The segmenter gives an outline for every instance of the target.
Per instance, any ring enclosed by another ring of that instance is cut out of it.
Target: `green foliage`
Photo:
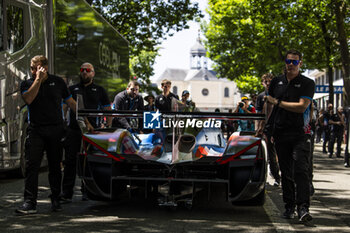
[[[149,77],[150,77],[154,74],[153,69],[153,65],[155,61],[155,59],[158,54],[158,52],[149,51],[140,51],[142,52],[138,55],[140,56],[135,56],[130,59],[130,71],[131,75],[134,79],[135,76],[138,80],[141,80],[140,85],[141,83],[141,86],[142,92],[146,92],[149,93],[153,91],[159,92],[159,88],[151,86],[151,82]]]
[[[331,66],[338,67],[340,63],[339,47],[337,40],[336,25],[333,0],[298,0],[294,1],[276,0],[209,0],[209,9],[210,21],[208,25],[202,24],[207,38],[206,45],[209,56],[216,64],[215,71],[222,77],[226,77],[233,80],[245,76],[255,76],[259,77],[266,72],[271,72],[275,74],[281,73],[284,66],[283,60],[286,51],[292,48],[300,50],[304,55],[303,69],[320,69]],[[349,14],[344,21],[349,22]],[[349,24],[347,24],[347,33],[349,33]]]
[[[248,75],[246,76],[241,76],[234,80],[236,81],[237,86],[242,93],[246,93],[251,95],[253,94],[257,94],[263,91],[264,89],[264,88],[261,84],[261,79],[257,77]]]
[[[197,3],[192,4],[190,0],[131,0],[127,1],[105,0],[88,0],[86,1],[108,20],[121,34],[125,38],[130,42],[130,51],[131,67],[133,74],[142,79],[145,83],[149,83],[149,79],[153,72],[151,65],[153,65],[158,50],[157,46],[169,35],[172,36],[174,32],[180,31],[189,27],[187,22],[203,16],[200,11]]]

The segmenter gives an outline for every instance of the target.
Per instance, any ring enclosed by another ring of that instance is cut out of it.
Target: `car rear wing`
[[[145,118],[145,114],[153,114],[163,119],[177,120],[178,119],[211,119],[221,121],[248,120],[265,120],[267,115],[259,113],[230,113],[210,112],[188,111],[182,105],[179,101],[175,100],[172,104],[172,111],[164,112],[134,111],[136,110],[104,110],[88,109],[84,109],[84,103],[82,95],[77,95],[77,111],[76,118],[81,129],[83,133],[87,132],[87,128],[85,124],[84,118],[89,117],[103,117],[136,118],[140,119]]]
[[[265,114],[257,113],[232,113],[210,112],[160,112],[162,118],[189,118],[206,119],[229,120],[265,120]],[[84,109],[79,109],[77,116],[80,117],[103,117],[107,116],[118,117],[143,118],[144,112],[148,112],[150,111],[118,110],[106,110]]]
[[[210,112],[202,112],[196,111],[186,112],[181,102],[177,100],[173,100],[171,109],[174,111],[165,112],[161,111],[161,118],[190,118],[205,119],[230,120],[265,120],[265,114],[257,113],[232,113]],[[150,112],[148,111],[122,110],[107,110],[85,109],[83,103],[84,103],[82,95],[78,94],[77,97],[77,112],[76,116],[78,120],[80,116],[81,117],[104,117],[108,116],[113,117],[118,117],[141,118],[144,116],[144,112]]]

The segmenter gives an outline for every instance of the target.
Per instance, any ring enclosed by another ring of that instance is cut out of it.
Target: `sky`
[[[164,72],[166,68],[173,68],[190,69],[190,49],[195,43],[198,36],[198,31],[200,28],[200,22],[191,21],[189,24],[190,28],[177,32],[171,37],[169,37],[161,44],[159,54],[160,54],[156,59],[154,67],[154,71],[155,75],[150,78],[152,79],[157,78]],[[192,2],[198,2],[200,8],[205,16],[204,20],[208,21],[208,17],[209,17],[205,11],[207,7],[207,0],[192,0]],[[211,62],[208,59],[208,68],[210,69]],[[204,39],[203,33],[201,31],[201,39]]]

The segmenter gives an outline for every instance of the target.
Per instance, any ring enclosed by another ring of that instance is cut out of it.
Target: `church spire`
[[[207,69],[207,65],[206,50],[204,46],[202,45],[200,37],[200,30],[198,30],[198,38],[196,39],[196,43],[191,47],[190,56],[190,65],[191,69],[200,69],[204,68]]]

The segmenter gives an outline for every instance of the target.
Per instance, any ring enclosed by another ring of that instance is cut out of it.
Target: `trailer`
[[[36,55],[45,55],[49,60],[49,72],[65,79],[69,85],[78,82],[79,67],[84,62],[89,62],[93,64],[96,71],[95,82],[105,87],[112,97],[111,86],[120,80],[129,78],[129,45],[127,40],[84,0],[0,0],[0,172],[12,170],[17,170],[21,176],[25,174],[24,143],[26,135],[27,117],[27,109],[20,92],[20,83],[31,77],[30,68],[30,59]]]

